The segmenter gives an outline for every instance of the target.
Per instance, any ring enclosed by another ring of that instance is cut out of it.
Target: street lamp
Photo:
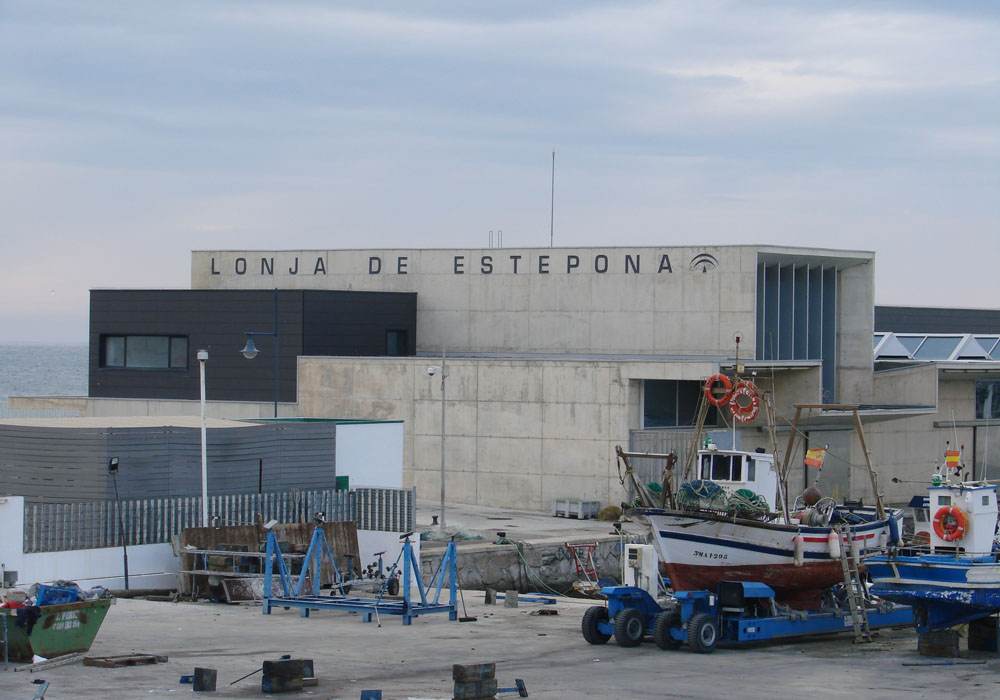
[[[117,483],[117,475],[119,467],[119,457],[116,456],[109,459],[108,466],[108,472],[112,475],[113,479],[117,506],[119,517],[119,524],[123,554],[124,589],[129,591],[129,577],[128,566],[127,543],[124,514],[122,508]]]
[[[433,376],[440,373],[441,379],[441,477],[440,484],[441,488],[440,493],[440,525],[443,529],[446,525],[445,518],[445,475],[446,459],[445,455],[446,445],[445,413],[446,399],[446,380],[449,375],[449,372],[445,362],[445,351],[442,347],[442,362],[440,366],[431,366],[427,368],[428,375]]]
[[[278,361],[279,357],[278,350],[279,346],[278,341],[278,290],[274,288],[274,311],[273,332],[244,332],[247,336],[247,342],[241,352],[245,358],[251,360],[255,358],[259,353],[253,341],[253,335],[260,335],[273,336],[274,340],[274,417],[277,418],[278,391]]]
[[[207,474],[206,425],[206,383],[205,379],[206,363],[209,356],[207,350],[198,350],[197,357],[200,367],[200,395],[201,417],[201,467],[203,527],[208,527]]]

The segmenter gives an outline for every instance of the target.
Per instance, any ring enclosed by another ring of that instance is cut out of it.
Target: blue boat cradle
[[[410,625],[413,618],[423,614],[447,612],[451,621],[457,620],[457,551],[454,541],[450,542],[438,567],[425,588],[422,584],[419,567],[408,534],[402,537],[403,543],[400,555],[390,568],[377,597],[371,598],[347,596],[333,555],[321,527],[316,527],[302,565],[302,572],[294,586],[274,532],[268,532],[266,544],[263,601],[263,614],[269,615],[273,606],[301,608],[301,617],[308,617],[310,610],[341,610],[361,613],[363,622],[370,622],[373,615],[401,615],[403,625]],[[334,573],[335,587],[328,596],[320,595],[320,575],[324,554],[332,566]],[[385,598],[387,585],[400,565],[402,559],[402,599]],[[448,603],[439,602],[447,575],[448,581]],[[413,602],[412,595],[414,574],[420,602]],[[274,589],[275,563],[280,590],[276,596]],[[306,580],[310,581],[310,592],[304,592]],[[433,599],[428,598],[433,588]]]
[[[631,586],[605,587],[601,592],[607,600],[607,606],[594,606],[585,612],[581,624],[584,639],[590,644],[604,644],[613,637],[620,647],[637,647],[650,635],[661,649],[677,649],[686,643],[695,653],[710,653],[720,643],[738,645],[792,637],[849,631],[853,625],[851,612],[843,610],[797,611],[776,606],[774,590],[762,582],[722,581],[717,591],[678,591],[664,608],[644,590]],[[883,602],[866,608],[870,628],[912,625],[913,610]]]

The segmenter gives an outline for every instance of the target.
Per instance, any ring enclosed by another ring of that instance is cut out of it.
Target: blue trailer
[[[644,590],[630,586],[605,587],[601,592],[607,598],[607,606],[593,606],[584,613],[581,626],[584,639],[591,644],[604,644],[613,636],[619,646],[634,647],[650,636],[661,649],[677,649],[685,643],[696,653],[709,653],[721,642],[735,645],[791,637],[839,632],[853,629],[853,619],[850,610],[838,607],[816,611],[799,611],[780,608],[775,602],[773,589],[762,582],[721,582],[719,591],[677,591],[667,605],[662,606]],[[870,627],[901,627],[914,624],[912,608],[884,602],[873,605],[866,610]]]

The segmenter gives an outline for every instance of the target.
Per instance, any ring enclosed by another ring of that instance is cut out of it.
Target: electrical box
[[[659,595],[659,560],[653,544],[625,544],[625,550],[623,583],[645,590],[654,599]]]

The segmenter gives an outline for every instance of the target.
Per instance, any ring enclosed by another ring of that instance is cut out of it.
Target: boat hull
[[[915,618],[919,632],[944,629],[1000,612],[1000,566],[994,556],[961,558],[939,555],[906,556],[900,555],[869,557],[866,562],[872,581],[871,592],[884,599],[913,606],[916,612]]]
[[[822,591],[843,581],[843,571],[840,559],[831,556],[829,538],[832,528],[736,519],[714,514],[651,509],[643,509],[639,512],[647,518],[652,528],[666,574],[675,590],[717,590],[720,581],[760,581],[774,589],[777,601],[799,609],[818,609],[822,603]],[[888,520],[874,520],[853,526],[851,536],[862,553],[883,545],[889,532]],[[796,565],[794,536],[802,536],[802,562]],[[846,536],[841,541],[841,547],[847,546]],[[901,514],[895,511],[891,517],[900,518]]]

